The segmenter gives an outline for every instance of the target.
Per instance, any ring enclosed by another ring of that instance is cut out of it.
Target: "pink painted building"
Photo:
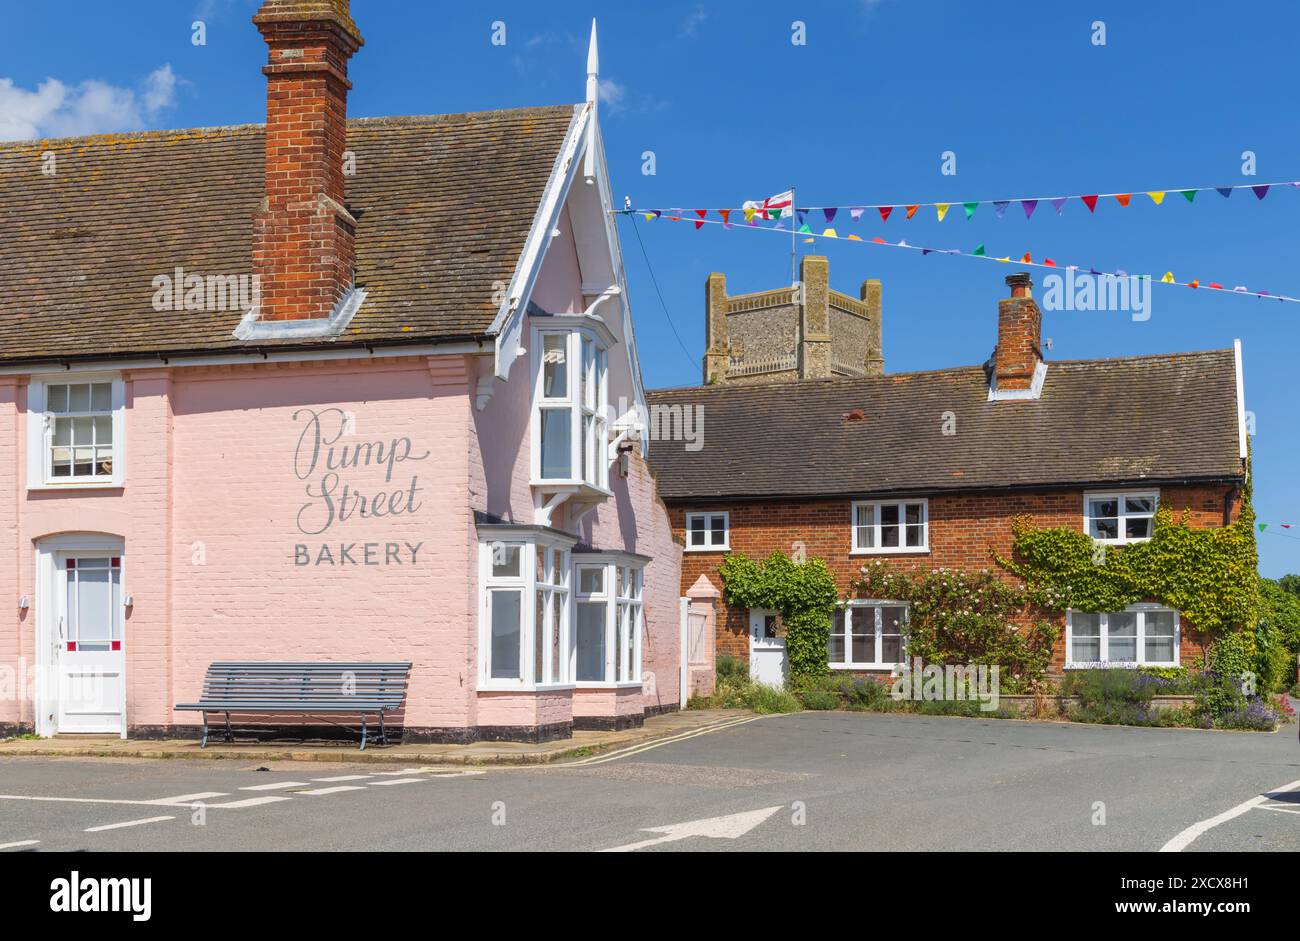
[[[267,0],[254,21],[268,43],[268,124],[0,144],[0,197],[10,226],[0,250],[0,592],[11,604],[0,620],[0,731],[196,735],[200,716],[172,708],[198,697],[207,665],[216,660],[411,661],[409,692],[397,722],[406,741],[551,738],[576,728],[626,726],[683,703],[681,555],[648,469],[644,399],[597,116],[594,30],[584,104],[471,114],[346,120],[347,62],[362,42],[345,0]]]

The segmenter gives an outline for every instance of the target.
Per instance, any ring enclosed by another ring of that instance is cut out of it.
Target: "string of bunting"
[[[820,212],[829,226],[842,212],[857,222],[867,210],[875,210],[884,223],[896,212],[910,221],[921,208],[934,208],[938,221],[943,221],[952,209],[959,206],[966,219],[972,219],[981,206],[992,206],[996,217],[1001,219],[1013,204],[1018,205],[1028,220],[1042,203],[1051,205],[1059,216],[1070,200],[1080,201],[1091,213],[1095,213],[1099,201],[1113,199],[1122,207],[1128,207],[1135,195],[1145,195],[1156,205],[1162,205],[1168,194],[1179,194],[1190,204],[1199,193],[1214,191],[1227,200],[1236,190],[1249,189],[1261,202],[1274,187],[1289,187],[1300,189],[1300,181],[1282,181],[1269,183],[1222,186],[1203,186],[1117,193],[1081,194],[1075,195],[997,199],[956,200],[945,202],[928,202],[788,207],[771,206],[769,201],[748,203],[742,207],[700,209],[692,210],[698,214],[716,213],[728,222],[732,215],[743,215],[747,223],[752,224],[755,216],[765,221],[778,220],[796,213],[800,224],[804,223],[808,214]],[[614,212],[662,213],[661,209],[622,209]],[[667,210],[678,213],[682,210]]]
[[[937,248],[910,244],[905,240],[891,242],[879,237],[868,239],[852,234],[840,235],[835,228],[826,228],[820,233],[814,232],[806,222],[794,232],[805,236],[804,242],[812,242],[818,239],[840,240],[917,251],[926,254],[954,255],[1003,263],[1011,263],[1032,267],[1073,271],[1095,276],[1138,277],[1159,283],[1261,298],[1269,298],[1284,302],[1300,303],[1300,298],[1263,291],[1250,290],[1243,285],[1228,287],[1219,282],[1199,279],[1180,281],[1169,271],[1159,278],[1146,274],[1133,275],[1122,269],[1102,271],[1093,267],[1076,265],[1059,265],[1053,258],[1045,257],[1036,262],[1027,250],[1020,259],[1009,256],[996,257],[988,254],[983,243],[968,251],[950,248]],[[727,229],[739,228],[726,217],[717,220],[707,218],[707,210],[693,210],[694,219],[678,209],[665,211],[653,210],[623,210],[623,214],[638,213],[649,221],[660,219],[675,222],[691,222],[697,231],[705,225],[720,225]],[[779,233],[789,236],[792,230],[778,223],[772,227],[740,226],[741,230]]]

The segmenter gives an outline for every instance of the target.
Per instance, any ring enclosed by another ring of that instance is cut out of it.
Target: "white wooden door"
[[[783,687],[787,674],[785,638],[777,635],[778,612],[769,610],[755,609],[750,611],[750,676],[753,681],[775,687]]]
[[[125,733],[124,667],[121,566],[121,555],[93,552],[60,552],[55,555],[56,569],[53,588],[56,617],[57,732]]]

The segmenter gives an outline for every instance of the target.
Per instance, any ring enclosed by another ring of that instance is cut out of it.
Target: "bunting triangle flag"
[[[1121,206],[1128,207],[1132,194],[1116,194],[1115,197]]]
[[[1197,190],[1185,190],[1180,192],[1186,199],[1190,203],[1194,202]]]
[[[1216,187],[1216,191],[1220,193],[1225,199],[1230,197],[1232,195],[1233,187]]]
[[[919,204],[915,205],[909,205],[905,207],[906,211],[906,215],[908,219],[912,218],[919,207]]]
[[[1193,280],[1188,283],[1188,287],[1195,289],[1199,287],[1199,280]]]
[[[837,231],[833,228],[826,228],[822,234],[823,237],[834,238],[838,238]]]
[[[783,208],[772,208],[768,210],[768,215],[773,219],[778,221],[782,218]]]
[[[1095,208],[1098,200],[1098,195],[1082,195],[1080,198],[1086,205],[1090,212],[1095,212]]]
[[[1009,201],[1005,200],[1000,201],[995,201],[993,203],[996,215],[999,219],[1003,217],[1009,205]]]
[[[695,221],[695,227],[698,231],[704,224],[703,220],[707,215],[708,210],[704,209],[695,209],[694,211],[696,215],[700,217],[699,220]]]
[[[976,247],[971,254],[974,256],[986,256],[986,252],[984,243],[980,243]]]
[[[796,209],[797,218],[799,223],[801,224],[805,222],[807,213],[807,210],[803,209]]]
[[[1146,193],[1156,205],[1161,205],[1166,194],[1162,191],[1154,191]]]
[[[1265,531],[1268,525],[1267,523],[1258,523],[1257,525],[1260,532]]]
[[[979,203],[977,202],[964,202],[963,206],[967,220],[973,217],[978,207]]]
[[[805,223],[800,226],[797,231],[802,234],[811,234],[811,230],[809,226]]]
[[[656,219],[661,217],[662,212],[656,209],[651,211]]]
[[[647,221],[651,221],[656,218],[655,214],[651,212],[644,213],[644,217]]]
[[[815,242],[815,237],[811,237],[803,239],[803,242],[807,243],[811,243],[810,244]]]
[[[890,206],[882,206],[877,208],[883,222],[886,222],[894,207]]]
[[[883,238],[879,237],[873,237],[873,243],[882,244],[887,244]]]
[[[1269,189],[1269,185],[1265,184],[1266,185],[1259,185],[1251,187],[1258,199],[1261,200],[1265,197]]]
[[[854,208],[849,211],[852,221],[859,221],[864,211],[864,208]]]
[[[756,210],[752,207],[747,207],[743,209],[746,222],[753,224],[753,219]]]
[[[996,261],[1007,263],[1011,262],[1010,256],[1001,257],[996,259]]]
[[[1038,199],[1028,199],[1026,200],[1020,200],[1025,213],[1026,219],[1030,219],[1038,203]]]
[[[1223,290],[1223,285],[1219,283],[1215,282],[1210,282],[1208,287],[1219,290]]]
[[[1023,263],[1032,263],[1031,253],[1026,252],[1020,261]]]
[[[1057,267],[1057,266],[1054,260],[1050,258],[1045,258],[1043,264],[1049,267]]]
[[[719,209],[719,213],[723,221],[724,227],[729,227],[730,225],[729,218],[731,211],[730,209]]]
[[[862,241],[861,237],[855,234],[851,234],[846,237],[847,241],[848,240]]]
[[[938,221],[943,221],[951,204],[939,203],[936,206]]]
[[[1166,272],[1160,280],[1164,283],[1174,283],[1174,278],[1171,272]]]
[[[824,208],[823,213],[825,217],[825,221],[829,224],[833,221],[837,212],[837,208]]]
[[[1058,215],[1061,215],[1063,207],[1069,197],[1061,197],[1059,198],[1055,198],[1050,201]]]

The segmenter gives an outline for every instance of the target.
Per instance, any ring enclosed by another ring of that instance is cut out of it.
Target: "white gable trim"
[[[1248,455],[1248,449],[1246,415],[1244,399],[1244,384],[1241,339],[1234,339],[1235,388],[1238,430],[1239,458],[1245,462]]]
[[[543,258],[564,207],[567,194],[578,167],[585,136],[584,130],[592,116],[588,105],[576,105],[572,119],[544,190],[512,278],[489,332],[496,336],[495,375],[502,379],[508,379],[511,366],[520,353],[523,321],[531,294],[541,270]]]

